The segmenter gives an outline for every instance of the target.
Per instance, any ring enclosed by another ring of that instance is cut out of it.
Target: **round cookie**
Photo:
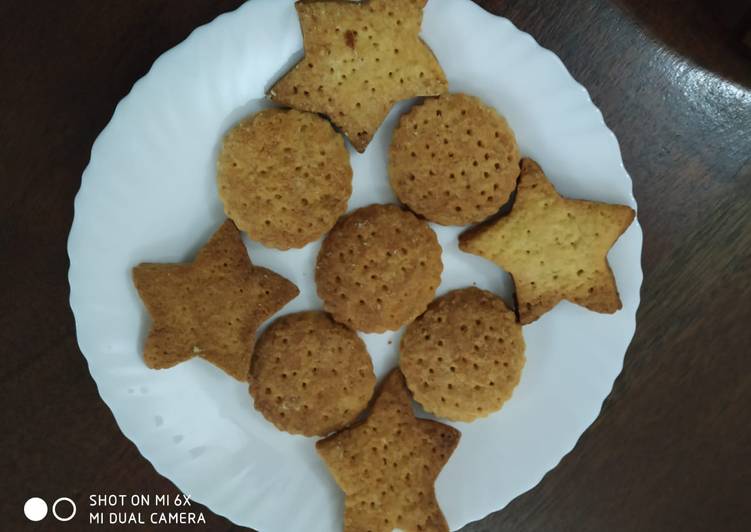
[[[516,321],[515,315],[500,298],[489,292],[475,288],[466,288],[451,292],[433,302],[425,313],[408,326],[400,344],[400,366],[415,399],[427,411],[449,420],[469,422],[497,411],[510,397],[520,378],[525,361],[525,344],[520,326]]]
[[[463,225],[480,222],[498,211],[509,199],[515,188],[520,171],[520,152],[513,132],[504,118],[477,98],[464,94],[446,94],[437,98],[428,99],[402,116],[392,138],[389,161],[390,182],[399,199],[417,213],[431,221],[445,225]]]
[[[326,120],[315,114],[291,110],[269,109],[245,119],[232,128],[226,136],[217,163],[217,185],[227,216],[253,239],[267,246],[283,250],[302,247],[324,235],[345,211],[352,191],[352,171],[347,150],[343,140]]]
[[[276,320],[260,337],[255,348],[250,371],[250,393],[254,400],[254,407],[281,431],[308,436],[323,436],[346,427],[366,408],[373,393],[376,381],[371,360],[364,343],[355,332],[335,322],[325,312],[303,312],[284,316]]]
[[[429,226],[413,214],[395,205],[372,205],[357,210],[340,220],[324,241],[317,260],[316,279],[318,294],[323,299],[325,308],[338,321],[360,331],[378,333],[399,328],[412,320],[426,309],[441,281],[442,270],[441,249],[435,234]]]

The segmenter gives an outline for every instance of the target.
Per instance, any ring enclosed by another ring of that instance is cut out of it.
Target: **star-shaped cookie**
[[[559,195],[538,165],[530,159],[524,159],[515,202],[509,215],[470,230],[460,237],[460,248],[464,251],[485,257],[510,273],[515,283],[518,312],[522,324],[531,323],[564,299],[601,313],[614,313],[622,307],[614,277],[607,260],[608,251],[633,221],[635,213],[631,207],[580,200],[567,199]]]
[[[156,369],[168,368],[196,356],[201,356],[238,380],[247,381],[257,327],[299,294],[297,287],[286,279],[267,269],[254,266],[249,258],[239,232],[233,223],[227,220],[199,252],[194,262],[187,264],[140,264],[133,269],[134,283],[153,322],[144,347],[144,360],[149,367]]]
[[[345,495],[344,532],[390,532],[396,528],[409,532],[448,532],[448,526],[435,497],[434,482],[460,441],[460,431],[434,421],[419,419],[414,416],[403,374],[398,369],[392,371],[384,380],[368,418],[359,424],[316,443],[317,450]]]
[[[430,49],[419,37],[425,0],[366,0],[359,2],[344,0],[317,0],[296,2],[304,40],[304,58],[268,92],[272,100],[294,108],[327,115],[347,136],[358,151],[363,152],[395,102],[413,97],[440,95],[448,89],[445,76],[437,60]]]

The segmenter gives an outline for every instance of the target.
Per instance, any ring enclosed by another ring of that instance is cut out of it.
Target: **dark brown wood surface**
[[[466,531],[615,531],[751,531],[751,159],[751,64],[740,43],[749,26],[748,1],[548,0],[489,0],[480,2],[488,10],[507,17],[559,55],[575,77],[586,86],[620,141],[625,163],[632,176],[645,236],[643,259],[645,278],[636,336],[626,357],[625,367],[599,417],[568,456],[534,489]],[[73,320],[68,307],[66,240],[73,214],[73,200],[94,139],[110,119],[115,106],[160,54],[180,42],[197,26],[240,4],[240,0],[131,0],[127,2],[78,0],[0,3],[0,102],[2,114],[0,149],[0,361],[1,434],[0,439],[0,531],[115,529],[88,526],[84,516],[64,525],[49,519],[35,525],[24,520],[22,506],[28,497],[72,497],[85,512],[90,493],[177,493],[120,433],[110,412],[100,398],[75,341]],[[172,528],[225,532],[242,529],[206,510],[207,525]]]

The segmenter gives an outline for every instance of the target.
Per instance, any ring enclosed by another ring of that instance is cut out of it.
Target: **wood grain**
[[[488,10],[507,17],[561,57],[576,79],[586,86],[621,143],[625,163],[632,176],[645,238],[643,261],[645,276],[637,332],[620,375],[599,417],[573,450],[537,487],[466,531],[569,531],[586,532],[743,531],[751,529],[748,496],[751,483],[751,229],[751,65],[729,37],[736,15],[717,15],[713,5],[724,3],[723,13],[745,13],[746,2],[690,2],[623,0],[490,0],[478,2]],[[183,40],[192,29],[239,5],[241,0],[132,0],[128,2],[3,2],[0,6],[1,125],[0,162],[0,259],[2,266],[0,313],[2,436],[0,440],[0,514],[3,530],[109,530],[77,519],[66,527],[49,520],[33,525],[23,520],[22,508],[26,498],[70,496],[85,510],[89,493],[177,493],[120,432],[98,393],[75,342],[73,320],[68,307],[66,240],[73,214],[73,200],[94,139],[109,120],[117,103],[160,54]],[[207,511],[208,524],[178,529],[223,532],[244,530]]]

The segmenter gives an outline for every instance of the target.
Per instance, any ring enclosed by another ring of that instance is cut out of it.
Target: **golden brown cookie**
[[[508,200],[515,188],[519,172],[520,153],[514,134],[504,118],[477,98],[463,94],[446,94],[437,98],[428,99],[402,116],[394,134],[390,150],[389,169],[391,185],[400,200],[417,213],[434,222],[446,225],[464,225],[482,221],[499,210]]]
[[[360,209],[340,220],[324,241],[317,260],[316,279],[318,294],[323,299],[325,308],[338,321],[363,332],[382,332],[396,329],[409,322],[425,310],[441,281],[442,265],[441,248],[432,229],[413,214],[394,205],[373,205]]]
[[[395,369],[384,380],[368,418],[363,422],[317,443],[316,448],[337,483],[344,492],[344,532],[390,532],[395,529],[411,532],[448,532],[448,526],[435,497],[434,484],[440,472],[448,461],[459,442],[461,432],[444,424],[415,417],[403,376]]]
[[[453,291],[431,303],[427,311],[408,326],[400,343],[400,366],[415,399],[427,411],[449,420],[469,422],[488,415],[500,409],[511,396],[520,379],[525,360],[525,344],[520,326],[513,311],[496,294],[476,288],[467,288]]]
[[[608,251],[633,221],[635,213],[630,207],[588,201],[567,199],[560,196],[537,164],[528,158],[522,161],[522,171],[515,202],[510,214],[488,224],[473,229],[460,236],[460,248],[464,251],[485,257],[510,273],[515,283],[519,317],[522,324],[531,323],[564,299],[601,313],[614,313],[622,307],[615,280],[607,260]]]
[[[364,343],[355,332],[335,322],[325,312],[305,312],[283,316],[276,321],[260,336],[251,363],[250,392],[254,400],[255,408],[279,429],[290,433],[311,436],[324,436],[345,427],[367,408],[376,383],[371,360]]]
[[[295,67],[273,86],[269,93],[272,100],[297,109],[326,114],[347,136],[358,151],[363,152],[395,102],[413,97],[441,94],[447,90],[446,78],[431,50],[419,37],[425,0],[369,0],[360,3],[343,0],[297,1],[296,6],[302,28],[305,56]]]
[[[199,252],[194,262],[186,264],[140,264],[133,269],[134,283],[153,322],[145,344],[144,359],[148,366],[155,369],[168,368],[196,356],[204,358],[238,380],[247,380],[256,331],[260,325],[299,294],[297,287],[286,279],[267,269],[253,266],[237,229],[231,221],[226,221]]]
[[[352,171],[347,150],[341,136],[336,133],[329,122],[317,115],[293,110],[268,109],[245,119],[232,128],[226,136],[217,162],[217,185],[227,216],[252,238],[269,247],[280,249],[299,248],[318,239],[330,229],[347,208],[347,204],[352,191]]]

